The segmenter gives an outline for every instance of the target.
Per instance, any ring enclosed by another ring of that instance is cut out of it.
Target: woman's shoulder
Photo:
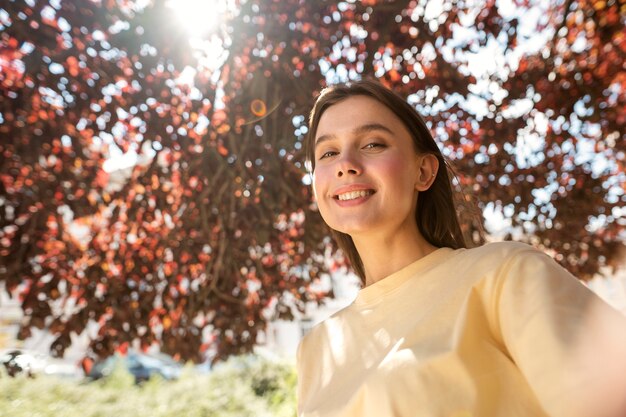
[[[534,254],[547,256],[545,253],[525,243],[512,241],[503,241],[499,242],[492,242],[484,244],[484,245],[464,250],[464,256],[480,258],[487,257],[496,259],[505,260],[520,254]]]
[[[500,242],[492,242],[473,248],[457,250],[456,255],[450,258],[448,266],[456,271],[465,271],[472,275],[478,275],[482,276],[498,274],[508,270],[514,265],[530,263],[550,264],[554,263],[553,259],[548,255],[540,250],[522,242],[504,241]]]

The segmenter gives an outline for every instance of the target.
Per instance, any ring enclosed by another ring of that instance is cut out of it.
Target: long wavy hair
[[[375,99],[393,112],[402,122],[412,137],[416,154],[432,154],[438,159],[440,168],[437,172],[434,183],[428,190],[420,192],[415,213],[415,218],[420,232],[427,241],[436,247],[465,248],[468,244],[460,225],[457,209],[457,204],[462,204],[463,198],[454,194],[451,180],[456,176],[450,164],[442,154],[422,117],[401,97],[375,80],[362,80],[325,88],[316,101],[309,117],[309,130],[306,142],[306,161],[312,174],[315,169],[314,144],[320,119],[324,112],[332,106],[350,97],[357,96],[365,96]],[[365,285],[365,273],[362,260],[350,235],[331,229],[331,233],[339,247],[347,257],[354,271]]]

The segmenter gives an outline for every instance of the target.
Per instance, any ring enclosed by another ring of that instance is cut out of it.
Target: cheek
[[[415,187],[415,178],[416,174],[414,168],[409,160],[401,155],[397,155],[393,157],[387,158],[383,161],[381,160],[379,164],[377,164],[376,170],[381,177],[385,182],[389,188],[396,190],[406,192]]]
[[[321,169],[316,167],[316,168],[313,174],[312,183],[312,187],[315,201],[316,201],[319,212],[325,222],[328,222],[329,206],[329,202],[327,197],[330,191],[330,187],[331,185],[330,180],[332,180],[331,176],[328,171],[322,168]]]
[[[316,167],[313,173],[312,178],[312,186],[314,194],[315,199],[318,201],[323,198],[326,193],[328,193],[328,174],[325,169]]]

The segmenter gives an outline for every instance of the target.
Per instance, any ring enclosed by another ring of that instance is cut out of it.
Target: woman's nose
[[[352,155],[346,154],[338,162],[337,171],[336,173],[337,177],[342,177],[345,175],[361,175],[362,169],[358,162]]]

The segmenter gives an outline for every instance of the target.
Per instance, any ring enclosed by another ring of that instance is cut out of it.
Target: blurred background
[[[294,415],[294,355],[299,340],[313,325],[352,301],[360,285],[338,252],[313,203],[303,150],[309,110],[323,86],[367,77],[376,78],[399,93],[424,116],[441,149],[459,173],[454,185],[467,201],[463,209],[479,213],[480,221],[463,225],[468,238],[480,244],[479,230],[485,228],[487,240],[521,240],[545,251],[614,306],[626,313],[626,172],[626,5],[615,0],[359,1],[248,0],[6,0],[0,10],[0,414],[14,416],[91,415]]]

